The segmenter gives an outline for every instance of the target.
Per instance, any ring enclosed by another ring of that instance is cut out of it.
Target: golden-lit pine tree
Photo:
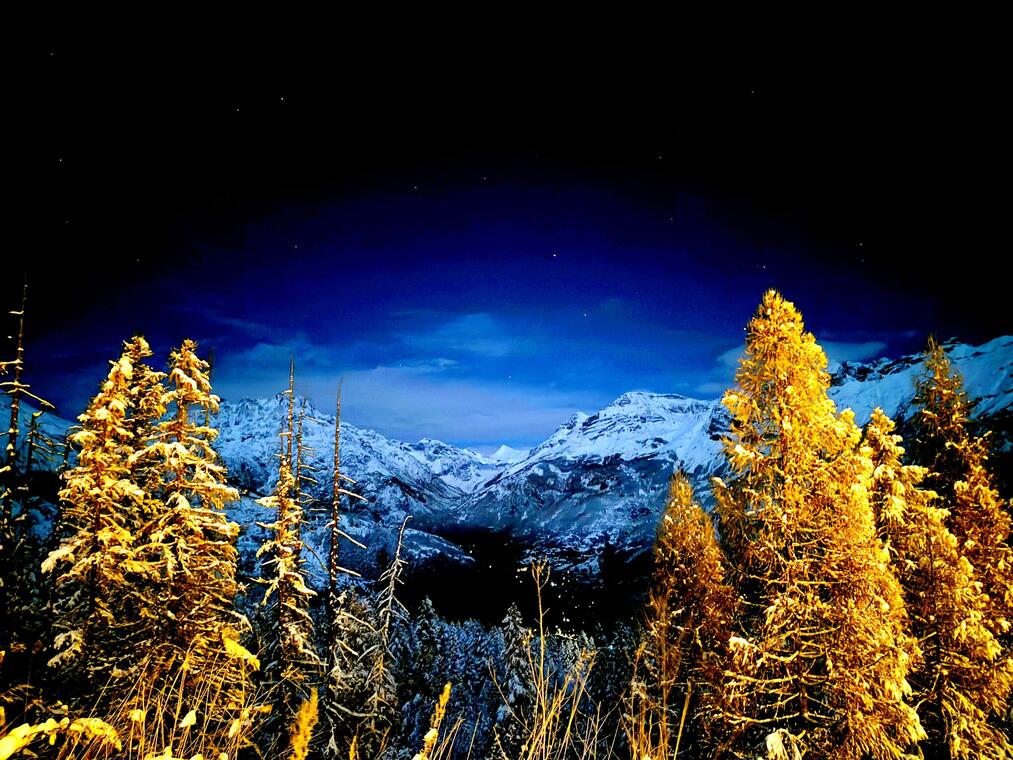
[[[911,691],[906,679],[918,651],[916,641],[906,633],[907,619],[900,587],[878,535],[868,494],[873,469],[866,453],[859,449],[860,433],[849,410],[838,413],[828,393],[827,359],[794,306],[775,291],[768,291],[748,326],[745,353],[736,374],[737,388],[727,391],[722,401],[731,413],[731,433],[724,443],[732,475],[728,485],[715,478],[715,497],[742,601],[734,625],[739,631],[729,639],[730,658],[719,698],[728,748],[742,756],[764,750],[770,756],[801,754],[824,758],[897,758],[925,736],[915,711],[906,701]]]
[[[725,651],[736,604],[734,591],[725,578],[725,560],[716,538],[712,520],[696,500],[689,479],[680,470],[671,479],[667,504],[654,545],[654,580],[648,596],[642,640],[634,655],[631,687],[626,706],[626,733],[634,757],[667,758],[694,745],[705,746],[709,724],[718,708],[714,703],[724,665]],[[691,716],[688,727],[684,725],[687,715]]]
[[[219,399],[213,394],[207,375],[207,364],[197,356],[195,342],[187,340],[170,355],[167,388],[161,401],[170,414],[156,426],[147,447],[131,456],[131,463],[137,470],[159,475],[153,482],[154,493],[165,506],[142,527],[137,550],[151,577],[140,614],[147,645],[135,692],[128,697],[120,712],[135,716],[138,709],[144,713],[145,735],[159,737],[165,745],[186,744],[189,754],[234,757],[238,721],[242,721],[252,695],[251,671],[259,665],[238,643],[247,621],[235,611],[238,524],[228,521],[223,507],[239,495],[226,481],[227,473],[212,445],[218,431],[201,421],[204,411],[218,411]],[[180,700],[193,700],[194,720],[199,720],[199,730],[190,731],[179,720]],[[171,687],[178,698],[166,699],[156,685]],[[148,747],[161,752],[165,747]]]
[[[930,469],[928,484],[942,496],[942,506],[948,511],[947,526],[956,537],[961,551],[970,562],[989,601],[986,617],[991,630],[1009,649],[1013,644],[1013,550],[1010,544],[1011,520],[1007,505],[1000,497],[988,468],[989,447],[987,437],[973,435],[969,428],[971,407],[960,374],[953,367],[943,348],[930,339],[925,356],[924,374],[917,380],[915,405],[920,408],[914,418],[913,459]]]
[[[163,411],[159,401],[154,407],[138,406],[139,398],[153,392],[161,396],[161,376],[142,361],[152,353],[142,337],[125,343],[121,357],[112,363],[107,378],[85,412],[77,418],[82,428],[70,438],[79,449],[76,466],[66,472],[60,496],[62,541],[43,563],[42,571],[55,573],[54,623],[57,653],[49,664],[63,669],[64,679],[74,673],[85,678],[80,686],[86,696],[101,687],[116,690],[115,684],[106,684],[113,673],[128,674],[139,657],[136,626],[141,592],[150,568],[137,556],[136,533],[144,516],[152,511],[150,494],[136,482],[132,460],[146,445],[154,420]]]
[[[968,428],[973,406],[963,386],[963,378],[953,366],[943,346],[930,336],[923,357],[923,372],[916,378],[913,404],[917,411],[912,419],[913,433],[908,446],[910,457],[919,464],[928,468],[926,484],[931,486],[947,504],[952,498],[954,484],[964,476],[966,468],[960,449],[971,437]]]
[[[146,361],[153,355],[147,340],[141,336],[136,336],[125,344],[125,354],[134,368],[129,391],[131,413],[125,421],[125,426],[136,442],[135,448],[139,452],[154,439],[156,425],[166,413],[165,384],[166,373],[154,370]],[[137,453],[129,461],[132,480],[149,493],[150,498],[140,504],[140,508],[128,515],[132,531],[163,510],[163,504],[157,497],[161,475],[158,458]]]
[[[972,566],[959,550],[957,540],[945,526],[946,511],[934,505],[936,494],[918,487],[928,473],[925,468],[902,464],[901,436],[894,434],[894,422],[876,408],[863,436],[874,465],[872,499],[880,530],[889,547],[902,586],[912,631],[922,644],[923,661],[910,678],[922,722],[928,735],[927,748],[938,750],[945,746],[953,758],[1001,758],[1013,756],[1013,747],[996,723],[1001,719],[1013,685],[1013,661],[1003,655],[1002,648],[987,623],[988,599],[976,581]]]
[[[273,534],[258,550],[258,556],[268,555],[264,563],[268,578],[262,605],[268,605],[273,595],[275,613],[271,663],[266,668],[279,689],[276,719],[287,725],[295,715],[301,703],[308,697],[322,664],[315,649],[313,621],[309,611],[310,600],[316,593],[307,586],[303,570],[301,530],[304,514],[300,496],[299,480],[301,473],[301,435],[298,441],[295,418],[294,360],[290,368],[289,386],[286,392],[288,403],[285,424],[279,436],[280,445],[278,480],[273,494],[257,501],[262,505],[276,510],[276,521],[263,526]]]

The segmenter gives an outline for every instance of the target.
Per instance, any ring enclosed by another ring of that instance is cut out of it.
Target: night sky
[[[989,257],[1008,256],[1007,191],[1009,126],[998,67],[985,57],[929,60],[910,50],[884,59],[844,47],[824,66],[803,57],[768,66],[761,55],[741,64],[675,56],[651,44],[633,56],[610,57],[598,46],[548,52],[475,42],[463,49],[394,40],[398,56],[344,33],[327,45],[288,39],[269,45],[85,43],[60,35],[24,42],[8,97],[17,138],[7,142],[11,244],[2,295],[13,308],[23,269],[29,279],[28,380],[68,418],[79,414],[124,340],[137,331],[147,335],[161,360],[185,336],[216,352],[215,389],[225,399],[269,395],[284,387],[289,354],[296,356],[299,390],[327,410],[343,377],[346,420],[407,441],[429,436],[488,452],[504,444],[525,448],[540,442],[577,409],[592,413],[629,389],[716,398],[730,381],[745,325],[764,289],[775,286],[796,302],[833,360],[862,359],[918,351],[929,333],[975,342],[1011,332],[1007,280],[989,268]]]

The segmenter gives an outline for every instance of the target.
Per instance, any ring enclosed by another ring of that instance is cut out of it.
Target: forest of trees
[[[686,475],[673,473],[653,552],[653,568],[639,617],[584,631],[548,630],[542,600],[552,572],[541,562],[529,564],[533,617],[512,606],[499,626],[443,620],[428,600],[409,610],[398,597],[406,567],[400,543],[374,581],[342,567],[342,547],[358,541],[342,529],[342,514],[358,496],[341,468],[340,389],[337,394],[333,473],[312,472],[302,434],[306,411],[297,400],[294,362],[279,425],[277,486],[258,502],[274,515],[257,556],[260,576],[247,584],[237,571],[239,526],[228,519],[226,506],[240,498],[216,452],[211,368],[190,339],[170,353],[165,371],[156,369],[144,337],[130,338],[66,441],[47,439],[37,421],[50,407],[26,382],[23,302],[18,312],[14,359],[0,363],[11,412],[0,495],[0,757],[198,760],[339,758],[548,760],[558,758],[876,758],[1013,758],[1013,552],[1010,514],[989,463],[990,439],[974,423],[971,403],[943,348],[930,339],[906,441],[879,408],[864,427],[830,399],[826,356],[793,304],[769,290],[750,323],[734,386],[723,397],[732,422],[724,443],[728,471],[712,481],[715,510],[706,512]],[[307,577],[302,532],[315,479],[332,481],[326,587],[315,590]],[[59,479],[37,464],[42,457],[57,463]],[[38,410],[22,430],[23,402]]]

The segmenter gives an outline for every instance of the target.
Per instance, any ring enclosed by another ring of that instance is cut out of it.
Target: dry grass
[[[439,760],[449,756],[452,750],[457,731],[460,725],[459,721],[454,725],[450,732],[440,741],[439,733],[445,714],[451,691],[451,683],[447,682],[436,704],[435,709],[430,721],[430,728],[424,736],[423,745],[419,752],[414,755],[413,760]]]
[[[312,690],[309,699],[303,701],[297,712],[290,731],[289,742],[290,751],[289,760],[305,760],[310,748],[314,729],[318,720],[318,696],[316,690]]]
[[[498,755],[502,760],[585,760],[596,757],[606,717],[599,704],[589,705],[587,689],[588,679],[595,657],[594,650],[582,649],[569,669],[561,675],[554,674],[548,664],[548,647],[543,600],[543,591],[549,581],[550,571],[545,563],[536,563],[530,567],[536,588],[538,607],[538,634],[536,647],[527,647],[528,677],[532,692],[532,705],[528,711],[523,711],[516,717],[521,723],[524,740],[517,756],[512,758],[497,737],[495,744]],[[507,698],[500,688],[505,704]]]
[[[264,710],[254,705],[253,694],[244,686],[249,680],[235,669],[248,667],[249,663],[218,648],[196,655],[192,650],[181,656],[149,657],[139,669],[139,674],[127,695],[109,707],[104,719],[122,740],[123,748],[117,748],[94,737],[85,735],[66,743],[58,755],[61,760],[159,760],[179,757],[190,758],[199,755],[210,760],[234,760],[241,748],[250,745],[257,719]]]

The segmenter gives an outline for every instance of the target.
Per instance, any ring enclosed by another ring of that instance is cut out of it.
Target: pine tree
[[[849,409],[838,414],[827,392],[830,383],[825,356],[792,304],[769,290],[748,327],[745,355],[736,374],[737,388],[726,392],[723,402],[732,415],[731,434],[724,444],[732,475],[730,484],[715,478],[715,495],[735,579],[743,601],[734,624],[740,632],[728,640],[732,656],[719,698],[732,751],[749,754],[763,747],[769,756],[797,753],[829,758],[896,758],[925,736],[914,709],[905,702],[911,691],[906,679],[918,646],[905,631],[907,620],[900,587],[888,563],[888,554],[877,536],[868,490],[872,474],[871,461],[858,447],[860,434]]]
[[[419,605],[419,609],[412,621],[412,643],[411,660],[414,690],[410,697],[416,694],[430,696],[435,694],[441,682],[445,681],[442,675],[445,669],[445,659],[444,639],[442,633],[443,625],[430,598],[426,596]]]
[[[714,710],[714,688],[719,684],[735,602],[734,591],[725,580],[724,558],[716,539],[711,519],[695,499],[690,482],[681,471],[671,478],[668,501],[654,546],[654,582],[648,596],[643,636],[633,660],[634,669],[627,707],[627,737],[636,756],[663,757],[687,748],[693,737],[703,743]],[[686,714],[696,716],[686,734],[682,729]],[[690,710],[691,698],[696,708]]]
[[[393,725],[397,707],[396,701],[397,685],[393,665],[395,660],[393,648],[397,627],[404,623],[406,611],[397,594],[407,562],[402,558],[403,544],[408,518],[403,521],[398,534],[394,557],[379,579],[376,606],[376,620],[374,627],[377,633],[377,644],[369,655],[371,663],[370,673],[371,691],[368,704],[369,717],[365,724],[363,733],[360,737],[360,745],[375,747],[377,752],[384,747]]]
[[[941,495],[943,507],[948,511],[947,526],[956,537],[961,551],[970,562],[989,601],[986,618],[993,633],[1010,649],[1013,645],[1013,550],[1010,544],[1011,518],[1007,506],[1000,497],[988,468],[989,446],[987,436],[974,436],[970,431],[972,406],[964,390],[961,376],[953,367],[943,348],[931,339],[926,353],[924,375],[917,380],[915,405],[920,408],[914,419],[914,460],[930,469],[928,483]]]
[[[371,653],[379,646],[379,636],[375,626],[376,610],[370,598],[352,587],[341,591],[336,602],[336,613],[332,624],[339,630],[337,664],[328,674],[330,737],[328,741],[328,756],[333,757],[349,757],[349,747],[354,743],[359,746],[363,723],[370,719],[369,706],[373,689],[371,677],[372,669]]]
[[[952,365],[943,347],[930,336],[923,357],[923,371],[915,380],[913,432],[908,449],[912,459],[929,470],[926,483],[938,493],[946,505],[952,501],[955,483],[966,475],[966,466],[961,449],[971,438],[969,427],[973,405],[964,389],[962,377]]]
[[[524,625],[521,613],[517,605],[512,602],[501,624],[501,632],[503,640],[503,653],[502,662],[503,674],[500,686],[502,702],[497,711],[495,730],[496,741],[501,751],[509,757],[518,757],[527,734],[534,698],[532,678],[532,631]]]
[[[10,413],[6,448],[0,464],[0,608],[7,613],[0,622],[0,648],[6,647],[19,637],[18,628],[25,628],[24,619],[32,615],[32,596],[35,590],[29,567],[38,564],[28,540],[26,524],[30,479],[27,473],[22,477],[18,470],[18,440],[20,436],[21,402],[26,398],[38,403],[42,411],[53,410],[53,405],[31,392],[31,386],[24,380],[25,358],[25,317],[27,302],[27,278],[23,284],[21,310],[8,312],[18,320],[14,359],[0,362],[0,374],[6,374],[13,369],[12,379],[0,382],[0,387],[10,400]]]
[[[1000,729],[988,723],[1001,718],[1013,684],[1013,661],[1006,657],[986,621],[989,601],[974,578],[973,568],[959,550],[957,540],[945,526],[946,511],[933,505],[936,495],[919,487],[928,472],[925,468],[902,464],[901,436],[893,434],[895,424],[879,408],[874,411],[864,434],[875,467],[872,496],[880,530],[889,546],[902,586],[913,633],[922,643],[923,663],[911,677],[915,701],[921,705],[920,716],[929,738],[928,747],[948,747],[950,758],[1000,758],[1013,756],[1013,748]]]
[[[342,711],[343,688],[340,682],[347,657],[345,638],[355,638],[355,633],[346,627],[348,616],[342,613],[342,599],[340,585],[342,575],[359,576],[359,574],[340,565],[340,540],[343,538],[365,550],[365,546],[351,537],[341,529],[341,495],[361,499],[362,497],[341,487],[341,481],[354,482],[340,471],[340,443],[341,387],[337,393],[333,452],[332,497],[329,530],[326,663],[326,684],[324,710],[327,726],[328,738],[325,746],[329,757],[337,757],[342,754],[339,749],[342,727],[347,721],[348,716]]]
[[[281,444],[278,479],[273,495],[260,499],[258,503],[276,510],[277,516],[274,522],[263,526],[274,534],[258,551],[258,556],[266,554],[268,558],[264,564],[270,575],[261,604],[266,606],[274,595],[276,642],[268,671],[280,688],[276,718],[286,726],[294,716],[300,704],[306,699],[321,665],[313,640],[314,629],[309,607],[315,592],[307,585],[303,568],[301,530],[304,514],[300,496],[301,454],[295,421],[294,360],[290,366],[289,388],[286,392],[288,402],[286,420],[279,437]]]
[[[190,753],[216,757],[234,744],[235,733],[247,710],[252,691],[251,671],[260,665],[238,642],[249,623],[235,611],[238,526],[227,519],[223,506],[239,497],[237,491],[226,483],[227,473],[212,445],[218,431],[196,421],[207,411],[217,412],[220,400],[211,392],[206,363],[197,356],[195,342],[187,340],[170,355],[168,388],[161,401],[171,414],[156,426],[147,447],[130,458],[137,472],[158,473],[154,494],[165,506],[141,528],[138,551],[151,573],[140,614],[148,644],[138,683],[170,685],[184,699],[201,700],[192,708],[201,718],[199,740]],[[173,738],[183,726],[178,723],[175,705],[139,688],[127,703],[135,709],[151,713],[146,724],[150,734]]]
[[[60,525],[65,537],[42,565],[43,572],[56,572],[55,624],[57,653],[49,664],[61,668],[66,679],[75,674],[82,679],[83,697],[106,685],[113,673],[128,674],[137,663],[139,634],[135,622],[139,614],[140,586],[147,582],[150,569],[139,556],[135,534],[144,516],[152,511],[150,494],[135,480],[132,459],[143,449],[152,430],[153,419],[163,408],[139,408],[139,379],[161,392],[160,377],[142,362],[151,353],[142,337],[125,344],[120,359],[112,363],[107,378],[85,412],[77,418],[82,428],[70,438],[79,449],[76,466],[65,473],[65,484],[60,493],[61,504]]]

